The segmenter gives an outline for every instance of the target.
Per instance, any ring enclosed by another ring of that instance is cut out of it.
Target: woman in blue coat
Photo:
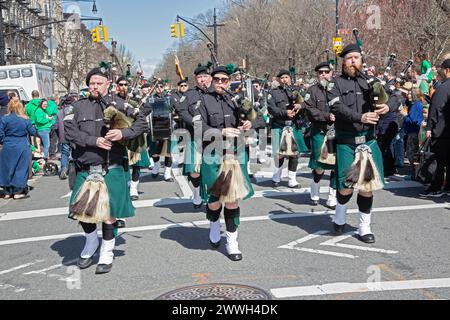
[[[0,118],[0,144],[4,145],[0,153],[0,186],[5,190],[5,199],[13,198],[20,199],[27,198],[27,183],[29,171],[30,153],[29,135],[34,135],[38,134],[28,118],[25,114],[25,108],[18,99],[13,98],[8,104],[7,115]]]

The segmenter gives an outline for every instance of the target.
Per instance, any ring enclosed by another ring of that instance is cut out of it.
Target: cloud
[[[149,59],[145,58],[140,60],[142,69],[143,69],[144,73],[144,75],[146,78],[151,76],[158,65],[160,61],[157,59],[151,58]]]

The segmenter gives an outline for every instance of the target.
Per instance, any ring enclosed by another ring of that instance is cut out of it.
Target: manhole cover
[[[178,289],[159,296],[156,300],[271,300],[270,294],[258,288],[244,285],[228,284],[207,284],[205,285],[200,285],[187,287]]]

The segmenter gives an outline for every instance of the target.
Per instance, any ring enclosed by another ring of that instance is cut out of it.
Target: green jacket
[[[50,119],[51,115],[50,117],[42,108],[37,108],[35,112],[35,120],[34,118],[36,128],[38,132],[46,131],[50,131],[53,124],[54,119]]]
[[[48,104],[46,110],[47,115],[55,117],[51,120],[52,126],[56,123],[57,119],[58,110],[58,106],[57,106],[56,102],[52,101],[53,100],[48,100]]]
[[[32,99],[26,106],[26,114],[29,118],[32,124],[35,124],[35,113],[39,106],[41,99]]]

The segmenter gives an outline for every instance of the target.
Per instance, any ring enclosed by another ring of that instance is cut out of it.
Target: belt
[[[376,139],[373,135],[370,135],[366,136],[360,136],[348,138],[337,138],[336,141],[337,144],[347,144],[360,145],[364,144],[368,142]]]
[[[88,165],[79,164],[77,165],[79,172],[90,172],[90,170],[92,166]],[[114,164],[115,165],[110,165],[108,168],[108,170],[111,170],[116,168],[123,167],[122,165]],[[105,165],[102,165],[103,169],[105,169]]]

